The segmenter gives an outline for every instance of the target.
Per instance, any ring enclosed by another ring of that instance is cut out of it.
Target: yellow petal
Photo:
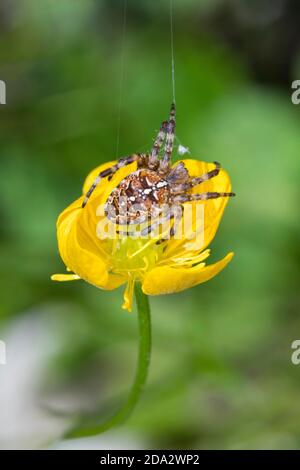
[[[81,207],[84,198],[82,195],[81,197],[77,199],[63,210],[60,214],[57,220],[57,228],[68,215],[73,212],[77,209],[79,210]]]
[[[60,254],[66,266],[78,275],[82,279],[100,288],[109,290],[117,287],[124,283],[126,279],[120,276],[109,273],[108,269],[107,260],[102,249],[102,242],[96,237],[96,228],[86,230],[85,219],[85,209],[82,209],[80,205],[74,203],[64,211],[64,215],[60,217],[57,226],[57,231],[58,243]]]
[[[67,281],[79,280],[80,278],[78,275],[74,274],[55,274],[51,276],[51,280],[54,281],[64,282]]]
[[[173,267],[165,266],[152,269],[144,278],[142,286],[143,292],[148,295],[158,295],[179,292],[209,280],[218,274],[229,262],[233,258],[233,253],[229,253],[220,261],[214,264],[206,266],[203,263],[194,267]]]
[[[210,244],[214,237],[220,222],[229,198],[223,198],[211,199],[204,201],[192,202],[193,207],[202,206],[204,211],[204,227],[203,236],[199,237],[199,242],[196,243],[195,248],[198,252],[203,250]],[[193,188],[192,193],[215,192],[230,192],[231,188],[230,178],[226,172],[222,168],[217,176]],[[197,177],[202,175],[215,168],[215,164],[202,162],[201,161],[188,159],[189,160],[182,160],[191,177]],[[178,252],[184,250],[184,246],[187,242],[190,247],[190,243],[185,236],[180,239],[176,239],[176,237],[168,242],[166,251],[165,252],[165,258],[169,258],[171,256],[176,256]],[[193,221],[192,229],[195,231],[195,221]],[[186,203],[182,206],[190,205],[190,203]]]

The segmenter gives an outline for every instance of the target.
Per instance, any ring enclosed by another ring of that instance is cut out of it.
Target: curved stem
[[[129,417],[136,405],[140,397],[147,379],[150,361],[151,347],[151,326],[150,309],[148,297],[143,292],[140,283],[136,283],[135,290],[136,300],[138,313],[139,333],[139,348],[138,359],[135,378],[126,402],[117,413],[104,422],[97,423],[97,420],[86,422],[81,421],[68,432],[64,437],[70,438],[97,435],[113,427],[120,425]]]

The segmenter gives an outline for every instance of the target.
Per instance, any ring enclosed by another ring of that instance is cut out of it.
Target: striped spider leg
[[[170,116],[166,128],[166,139],[164,151],[164,154],[159,164],[159,168],[158,172],[163,175],[169,172],[171,159],[173,150],[173,146],[175,134],[176,122],[176,108],[175,103],[172,103],[170,111]]]
[[[193,194],[186,194],[183,190],[180,194],[180,191],[174,198],[174,200],[183,203],[189,201],[206,200],[210,199],[214,199],[222,197],[231,197],[236,195],[232,192],[208,192]],[[186,185],[186,189],[190,189],[196,186],[217,176],[220,172],[221,166],[218,162],[215,162],[216,167],[212,170],[211,170],[204,174],[198,177],[191,178]]]
[[[159,162],[158,158],[161,147],[165,138],[166,133],[167,129],[168,121],[163,121],[161,125],[160,129],[154,142],[151,152],[149,156],[148,167],[152,170],[156,170]]]
[[[118,161],[116,164],[104,170],[98,174],[93,183],[86,194],[84,200],[82,204],[82,208],[84,208],[88,201],[91,195],[102,179],[108,177],[112,177],[114,173],[116,173],[119,169],[132,163],[136,161],[141,164],[145,156],[142,154],[132,154],[134,155],[127,156],[120,159]]]
[[[149,156],[149,160],[148,165],[149,169],[154,169],[155,171],[159,165],[159,173],[166,173],[169,167],[169,165],[173,148],[174,134],[175,131],[176,107],[173,102],[171,105],[170,113],[168,121],[163,121],[161,125],[160,129],[154,143],[153,147]],[[158,156],[164,140],[166,140],[164,151],[164,155],[161,161],[159,161]]]
[[[157,228],[160,226],[162,226],[167,222],[169,222],[173,220],[173,219],[176,220],[177,214],[177,207],[179,206],[169,206],[168,208],[167,206],[167,211],[165,211],[162,217],[160,217],[156,220],[155,220],[149,225],[141,231],[141,236],[145,236],[151,233]],[[174,223],[170,229],[169,234],[171,234],[173,229]],[[180,217],[181,219],[181,215],[180,213]]]
[[[160,239],[156,242],[156,244],[160,244],[173,237],[174,237],[176,232],[177,228],[181,222],[183,214],[184,208],[182,205],[177,203],[173,205],[170,209],[170,215],[169,220],[174,219],[173,225],[171,226],[167,236]]]
[[[176,215],[176,209],[174,213],[172,206],[164,205],[166,207],[162,208],[154,204],[152,208],[151,214],[155,213],[155,218],[148,218],[148,222],[142,214],[135,221],[135,223],[129,222],[127,226],[126,230],[117,230],[117,233],[124,236],[124,235],[137,238],[142,237],[146,237],[151,234],[159,227],[164,225],[165,223],[174,219]],[[132,227],[145,223],[149,223],[143,229],[139,230],[131,230],[127,227]],[[140,212],[139,207],[137,207],[136,211]]]
[[[221,198],[226,197],[230,197],[235,196],[235,193],[231,192],[207,192],[205,193],[194,194],[182,195],[176,196],[176,201],[183,203],[186,202],[191,201],[204,200]]]

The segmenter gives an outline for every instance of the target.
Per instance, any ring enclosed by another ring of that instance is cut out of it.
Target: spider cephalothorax
[[[108,197],[105,207],[105,213],[112,222],[119,225],[128,225],[148,223],[141,231],[141,236],[149,233],[161,223],[168,220],[181,218],[183,210],[182,204],[189,201],[205,200],[231,196],[235,193],[215,192],[192,193],[192,188],[218,175],[221,166],[217,163],[214,169],[198,177],[192,178],[182,162],[178,163],[175,167],[170,166],[175,132],[175,104],[172,103],[169,120],[162,123],[151,152],[147,154],[135,154],[122,158],[114,165],[99,174],[90,188],[85,197],[82,207],[86,205],[90,196],[102,178],[110,178],[121,168],[136,161],[138,169],[124,178]],[[174,223],[169,233],[173,236],[176,228]],[[164,142],[164,148],[162,156],[158,155]]]

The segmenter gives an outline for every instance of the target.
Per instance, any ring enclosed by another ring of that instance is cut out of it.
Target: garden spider
[[[167,221],[175,220],[169,232],[169,238],[175,234],[176,226],[175,221],[181,220],[183,209],[182,203],[190,201],[204,200],[234,196],[232,192],[206,192],[194,194],[190,192],[192,188],[218,175],[220,170],[220,165],[215,161],[215,168],[198,177],[191,177],[182,161],[172,168],[171,161],[175,131],[175,104],[172,102],[169,119],[162,123],[154,143],[151,153],[134,154],[120,159],[116,164],[100,172],[85,196],[82,206],[84,208],[94,190],[103,178],[111,178],[119,169],[134,162],[137,162],[137,170],[126,176],[110,194],[105,204],[105,214],[111,221],[118,225],[131,226],[149,222],[138,234],[142,236],[149,234],[161,224]],[[164,142],[163,157],[158,156]],[[127,236],[133,234],[126,229]]]

